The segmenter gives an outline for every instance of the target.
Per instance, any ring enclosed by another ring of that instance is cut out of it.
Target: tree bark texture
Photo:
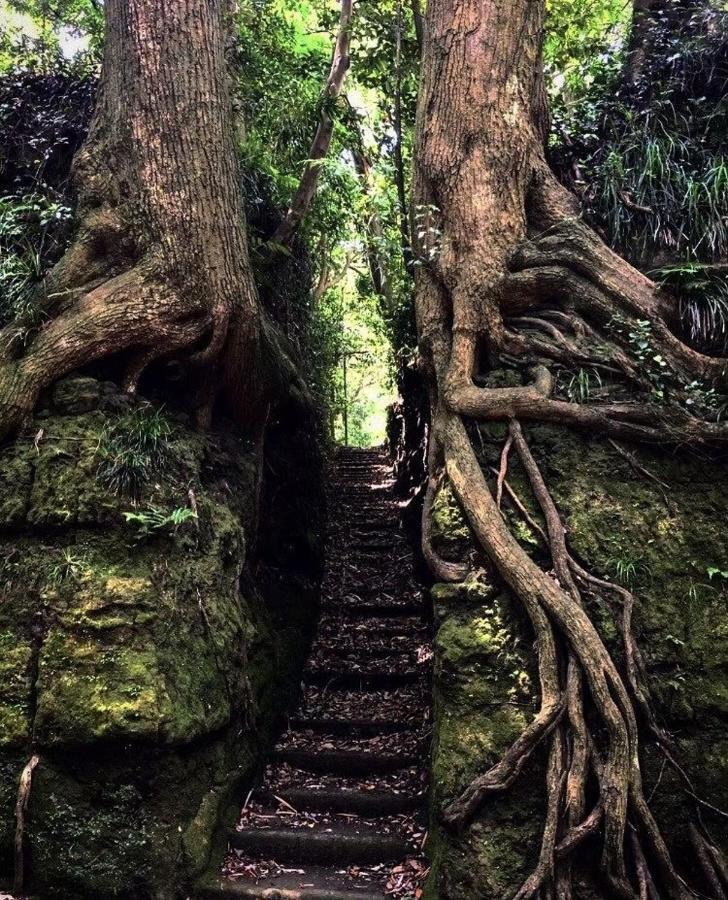
[[[110,0],[106,5],[106,39],[99,97],[89,136],[74,165],[80,223],[77,239],[43,285],[44,325],[23,342],[14,339],[13,325],[0,338],[0,432],[15,429],[31,412],[40,391],[66,372],[113,355],[124,355],[127,389],[134,390],[145,367],[155,358],[182,353],[193,363],[213,365],[200,380],[207,411],[218,388],[226,392],[230,407],[240,421],[249,421],[258,402],[257,352],[261,327],[256,291],[249,266],[243,203],[237,169],[230,88],[225,52],[230,21],[225,0],[178,0],[171,5],[161,0]]]
[[[706,862],[699,885],[688,886],[679,874],[643,793],[639,735],[655,741],[679,770],[670,739],[659,729],[652,711],[644,665],[631,630],[632,594],[589,573],[571,556],[560,516],[518,421],[548,421],[633,440],[705,443],[725,441],[725,426],[684,411],[680,385],[695,377],[720,386],[725,380],[726,361],[687,348],[676,332],[674,303],[658,287],[607,248],[579,218],[574,198],[556,181],[545,160],[548,114],[542,69],[544,0],[429,0],[415,146],[415,213],[418,223],[416,312],[421,366],[430,384],[432,423],[422,532],[424,555],[438,578],[459,581],[463,573],[434,554],[428,517],[442,474],[447,476],[491,567],[521,602],[533,628],[541,688],[541,710],[499,762],[478,778],[444,812],[445,823],[456,830],[466,827],[485,799],[509,788],[539,745],[548,742],[547,808],[541,849],[533,872],[515,898],[572,897],[570,856],[574,849],[599,834],[605,897],[635,900],[650,882],[659,885],[659,896],[681,900],[714,883],[721,865],[710,862],[714,846],[697,812],[696,829]],[[512,536],[498,503],[512,448],[517,453],[547,527],[541,531],[552,558],[553,574],[543,571]],[[602,369],[617,397],[604,403],[576,403],[554,397],[554,367],[583,365]],[[463,418],[508,421],[509,432],[494,493],[481,470]],[[674,382],[670,402],[658,407],[650,398],[649,380],[628,339],[637,322],[648,323],[650,340]],[[583,596],[600,595],[616,610],[624,663],[618,666],[590,619]],[[522,373],[522,387],[494,388],[482,386],[490,369],[505,365]]]

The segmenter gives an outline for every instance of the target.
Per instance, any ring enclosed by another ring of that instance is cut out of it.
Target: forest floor
[[[304,674],[301,699],[270,758],[262,785],[245,799],[238,826],[230,836],[230,851],[223,866],[223,875],[205,896],[272,897],[299,900],[373,900],[384,896],[405,900],[420,898],[427,869],[423,853],[426,831],[427,760],[431,731],[430,689],[431,635],[424,618],[425,596],[415,577],[413,552],[401,528],[389,467],[382,451],[341,449],[329,487],[330,529],[320,625]]]

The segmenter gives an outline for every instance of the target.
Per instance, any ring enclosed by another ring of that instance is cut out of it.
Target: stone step
[[[403,839],[383,834],[369,833],[365,834],[352,828],[283,828],[230,830],[228,840],[231,847],[241,850],[252,856],[265,859],[274,859],[278,862],[311,863],[322,865],[335,865],[366,864],[394,862],[404,858],[411,852],[408,843]]]
[[[355,542],[355,546],[362,548],[388,548],[395,544],[404,548],[410,548],[406,538],[403,534],[397,533],[391,535],[387,535],[383,532],[371,531],[361,531],[361,533],[350,532],[347,537],[350,541]],[[382,540],[372,540],[373,537],[377,537],[382,536]]]
[[[303,681],[308,684],[325,686],[332,690],[354,690],[367,691],[385,689],[393,689],[399,686],[413,684],[424,678],[425,674],[416,669],[394,672],[383,669],[373,669],[366,671],[355,671],[328,667],[317,670],[307,669],[303,674]]]
[[[365,519],[356,523],[351,521],[342,523],[337,528],[336,534],[340,534],[342,529],[350,531],[357,531],[368,534],[377,533],[385,534],[391,532],[392,523],[396,523],[394,527],[398,527],[399,521],[399,517],[393,513],[391,517],[387,519],[384,525],[380,522]]]
[[[357,619],[353,621],[329,614],[323,616],[319,624],[319,634],[328,636],[332,630],[338,635],[345,636],[350,634],[363,641],[365,637],[398,636],[410,636],[414,639],[428,639],[429,627],[419,615],[401,616],[395,619],[390,617],[379,619],[372,617],[371,621]]]
[[[396,604],[373,601],[369,602],[364,601],[336,602],[328,601],[321,605],[326,612],[336,611],[353,618],[394,618],[409,617],[425,612],[425,606],[423,602],[405,602]]]
[[[344,884],[337,886],[329,886],[344,880],[327,877],[328,873],[320,874],[307,865],[304,875],[285,875],[257,883],[221,878],[213,882],[200,886],[194,894],[195,900],[225,900],[225,898],[244,898],[244,900],[382,900],[383,892],[374,890],[350,888]],[[301,887],[302,884],[311,886]]]
[[[373,457],[366,459],[340,461],[336,468],[335,479],[340,480],[352,473],[370,472],[379,474],[383,472],[391,472],[391,468],[382,457]]]
[[[352,507],[350,500],[346,505],[345,514],[340,515],[341,525],[334,534],[340,533],[342,529],[355,530],[361,530],[365,525],[370,524],[376,526],[376,530],[380,531],[389,530],[398,532],[400,524],[400,518],[396,510],[385,511],[380,504],[370,507],[366,505],[357,505]]]
[[[407,550],[409,547],[404,536],[392,535],[388,541],[376,541],[360,540],[355,547],[356,552],[366,554],[381,551],[385,551],[389,552],[396,548],[397,549]]]
[[[344,464],[351,460],[355,461],[369,459],[383,460],[388,459],[384,446],[362,448],[358,447],[343,446],[336,449],[336,459],[338,465]]]
[[[421,727],[419,723],[382,719],[361,719],[309,718],[291,717],[289,721],[289,726],[292,730],[301,731],[313,731],[317,733],[359,737],[409,732]]]
[[[399,523],[399,516],[395,507],[388,507],[377,500],[377,502],[360,502],[354,508],[346,508],[345,523],[354,524],[361,526],[365,524],[373,524],[378,526],[383,529],[391,528],[394,523]]]
[[[271,758],[273,762],[283,762],[295,768],[314,773],[354,776],[387,773],[420,765],[422,761],[417,756],[402,754],[371,753],[362,751],[277,749],[273,751]]]
[[[364,509],[370,509],[382,516],[385,512],[394,511],[393,507],[386,503],[382,503],[375,492],[380,489],[368,484],[356,485],[351,484],[340,486],[336,497],[329,502],[330,508],[340,510],[347,515],[360,512]]]
[[[410,662],[413,667],[417,649],[417,641],[411,641],[407,647],[403,644],[392,643],[387,645],[369,647],[365,647],[349,641],[324,646],[315,649],[311,655],[310,661],[318,664],[329,656],[339,659],[344,658],[348,664],[354,665],[374,659],[380,659],[384,657],[398,657],[401,663]]]
[[[341,590],[340,596],[344,599],[351,596],[355,598],[360,595],[376,597],[381,594],[384,599],[400,602],[411,602],[415,600],[421,600],[423,596],[421,589],[415,587],[409,579],[401,577],[401,565],[397,574],[400,575],[402,584],[400,591],[394,591],[390,586],[392,579],[383,573],[379,573],[376,577],[367,574],[363,580],[361,577],[357,578],[352,575],[346,580],[345,588]],[[409,589],[409,596],[401,596]],[[400,595],[395,598],[395,592]]]
[[[425,714],[429,699],[429,686],[425,678],[413,685],[399,687],[394,690],[374,692],[348,691],[329,691],[324,688],[312,685],[305,686],[300,705],[295,715],[303,720],[390,720],[395,718],[413,722],[413,730],[418,730],[424,727],[428,719]],[[379,734],[391,734],[406,733],[402,730],[379,731]]]
[[[281,798],[298,812],[315,812],[348,813],[373,818],[411,812],[424,807],[425,795],[400,794],[377,791],[331,790],[318,790],[302,788],[287,788],[278,792],[262,789],[255,792],[255,800],[275,809]]]
[[[335,478],[339,479],[343,476],[351,472],[385,470],[390,468],[382,457],[372,457],[368,458],[340,460],[336,468]]]
[[[398,568],[398,575],[402,572],[402,564],[406,562],[411,563],[413,555],[408,547],[400,547],[390,546],[387,550],[373,551],[362,551],[355,547],[350,547],[346,559],[343,563],[345,567],[362,567],[366,566],[373,570],[377,570],[380,577],[383,573],[382,569],[396,563]]]

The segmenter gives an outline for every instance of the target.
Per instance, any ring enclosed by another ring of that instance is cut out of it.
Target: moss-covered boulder
[[[717,807],[728,808],[728,544],[725,513],[728,502],[728,483],[725,462],[631,446],[627,455],[609,444],[554,427],[540,426],[528,429],[529,442],[564,518],[571,547],[594,572],[629,585],[636,593],[635,630],[646,659],[661,719],[677,739],[683,764],[691,776],[696,793]],[[429,846],[433,867],[427,890],[428,900],[504,900],[513,894],[536,862],[544,808],[544,758],[532,760],[510,793],[490,799],[464,836],[451,835],[440,826],[439,813],[477,775],[495,762],[538,708],[538,683],[534,680],[531,632],[520,608],[493,577],[480,574],[457,586],[435,585],[433,593],[437,632],[435,650],[435,733],[433,763],[433,807]],[[686,829],[689,799],[658,753],[645,742],[644,761],[648,794],[680,865],[692,865]],[[450,492],[443,488],[435,506],[436,547],[445,557],[458,558],[466,545],[467,526]],[[497,465],[505,433],[501,425],[483,428],[477,441],[485,470]],[[592,877],[597,863],[586,849],[580,856],[581,870],[575,895],[580,900],[607,896]],[[508,479],[535,519],[539,518],[525,475],[512,457]],[[538,543],[532,531],[506,503],[505,512],[521,545],[538,556]],[[616,628],[607,610],[594,607],[589,610],[603,635],[619,656]],[[725,819],[704,806],[703,815],[715,838],[725,845],[728,834]]]
[[[81,377],[60,383],[31,431],[0,450],[0,874],[8,882],[13,874],[14,813],[20,773],[33,752],[41,757],[33,775],[24,839],[26,879],[30,889],[48,898],[173,898],[207,866],[218,823],[229,816],[242,780],[250,779],[273,737],[298,678],[314,618],[320,508],[312,437],[287,429],[295,447],[286,468],[294,479],[298,460],[307,467],[306,495],[294,511],[274,498],[265,504],[266,542],[258,548],[256,578],[250,570],[248,547],[258,534],[257,502],[261,489],[260,453],[232,430],[203,437],[188,427],[185,420],[128,400],[109,385]],[[308,441],[308,456],[299,450],[302,437]],[[278,454],[291,452],[279,439]]]

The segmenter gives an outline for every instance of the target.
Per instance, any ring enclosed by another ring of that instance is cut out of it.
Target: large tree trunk
[[[599,830],[602,842],[602,870],[609,898],[647,898],[654,882],[664,898],[696,896],[682,881],[642,792],[638,732],[638,721],[677,767],[669,740],[655,724],[641,656],[631,633],[632,594],[585,571],[570,555],[561,519],[517,420],[550,421],[637,440],[725,441],[725,426],[689,415],[681,404],[685,382],[693,377],[723,383],[726,363],[691,350],[670,329],[676,324],[673,302],[650,281],[609,250],[580,220],[574,200],[558,183],[544,160],[548,118],[541,62],[545,0],[429,0],[416,138],[415,200],[419,231],[416,308],[421,364],[430,381],[432,423],[423,529],[425,556],[439,578],[457,580],[463,573],[434,554],[427,517],[444,470],[491,565],[521,602],[535,632],[541,689],[541,711],[501,761],[477,780],[445,812],[450,826],[464,828],[486,796],[508,789],[540,743],[549,742],[548,800],[542,847],[534,872],[516,897],[571,897],[570,852]],[[481,470],[463,422],[463,416],[510,422],[495,493],[501,494],[511,448],[515,448],[544,517],[555,577],[541,569],[513,538]],[[598,367],[618,399],[600,404],[577,404],[553,397],[552,365]],[[624,668],[617,667],[582,603],[582,592],[597,593],[618,604]],[[648,323],[650,351],[662,359],[671,385],[670,401],[657,408],[650,400],[650,378],[628,337],[637,320]],[[506,364],[523,372],[523,387],[483,388],[488,369]],[[707,860],[717,852],[700,826]],[[708,884],[716,880],[717,861],[704,876]],[[593,778],[600,790],[588,797],[587,785]]]
[[[110,0],[106,5],[106,40],[99,99],[88,139],[75,164],[80,224],[77,239],[44,284],[44,326],[18,341],[16,326],[9,326],[0,338],[0,434],[15,429],[30,415],[40,391],[66,372],[120,354],[126,370],[126,388],[134,390],[145,367],[156,358],[180,353],[201,368],[199,406],[204,420],[217,392],[225,391],[231,411],[245,424],[256,419],[260,390],[255,376],[261,325],[257,296],[248,261],[244,212],[235,153],[230,87],[225,55],[230,11],[227,0],[178,0],[171,5],[160,0]]]

